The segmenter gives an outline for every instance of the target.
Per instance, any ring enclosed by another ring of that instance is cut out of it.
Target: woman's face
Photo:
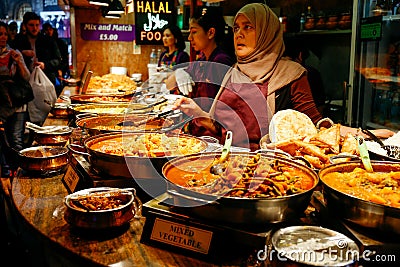
[[[244,57],[250,54],[255,48],[257,43],[256,40],[256,30],[254,24],[253,26],[246,16],[239,14],[234,23],[233,29],[234,31],[234,45],[237,57]]]
[[[169,47],[177,45],[176,44],[176,40],[174,36],[170,30],[171,29],[165,29],[163,33],[163,44],[165,47]]]
[[[45,32],[46,35],[52,37],[54,32],[54,29],[51,27],[47,27],[44,32]]]
[[[202,51],[208,47],[210,46],[211,42],[215,41],[214,40],[214,36],[210,33],[211,28],[207,33],[198,23],[190,21],[189,25],[190,33],[189,32],[188,40],[190,41],[191,45],[195,51]]]
[[[7,29],[5,27],[1,26],[0,29],[0,48],[4,48],[5,47],[7,43],[8,37]]]

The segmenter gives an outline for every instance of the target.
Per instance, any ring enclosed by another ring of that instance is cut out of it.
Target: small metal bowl
[[[50,112],[54,117],[59,118],[65,118],[73,114],[73,110],[72,109],[68,104],[62,103],[55,103],[55,105],[51,108]]]
[[[60,130],[50,131],[36,131],[35,134],[35,140],[38,144],[42,145],[55,146],[63,146],[68,142],[69,138],[72,133],[73,128],[67,127],[63,128],[58,129]]]
[[[38,146],[24,149],[19,152],[19,163],[21,168],[26,171],[38,173],[39,175],[43,175],[58,172],[64,169],[67,165],[69,161],[68,148],[55,146]]]
[[[297,267],[316,266],[336,266],[338,267],[357,266],[358,257],[360,254],[359,248],[355,242],[346,236],[338,232],[325,228],[317,226],[290,226],[279,230],[273,234],[271,241],[275,253],[270,255],[273,260],[273,266]]]
[[[97,188],[92,188],[81,190],[66,196],[64,202],[67,208],[64,217],[67,222],[75,227],[89,229],[105,229],[122,226],[128,223],[133,219],[135,215],[140,215],[140,208],[141,204],[139,200],[136,196],[136,192],[134,188],[125,189],[105,187],[101,187]],[[78,204],[77,199],[87,198],[88,197],[104,197],[102,202],[106,204],[110,202],[105,197],[113,197],[124,198],[121,204],[114,208],[104,208],[99,204],[95,210],[86,207],[88,206]]]

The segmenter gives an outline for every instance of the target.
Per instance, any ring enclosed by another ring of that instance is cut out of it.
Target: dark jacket
[[[52,83],[55,84],[56,82],[56,78],[58,75],[58,70],[62,60],[61,54],[55,41],[49,37],[39,34],[36,40],[35,44],[36,52],[36,56],[39,62],[43,62],[45,65],[45,69],[43,70]],[[21,51],[26,50],[32,50],[31,45],[27,36],[28,35],[18,35],[15,40],[15,48]],[[32,72],[33,66],[32,57],[24,57],[25,63]]]

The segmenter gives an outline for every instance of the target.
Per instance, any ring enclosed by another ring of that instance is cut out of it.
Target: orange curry
[[[374,172],[370,173],[361,168],[356,168],[351,172],[346,172],[342,173],[338,172],[327,173],[322,179],[327,185],[343,193],[348,194],[361,199],[375,203],[400,208],[400,172],[396,171],[386,172]]]

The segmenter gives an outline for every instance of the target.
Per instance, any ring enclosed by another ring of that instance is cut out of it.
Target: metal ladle
[[[218,161],[218,163],[210,167],[210,172],[213,174],[217,175],[221,174],[224,170],[225,168],[223,163],[224,163],[229,154],[232,141],[232,133],[231,131],[227,131],[225,142],[222,151],[221,156]]]

